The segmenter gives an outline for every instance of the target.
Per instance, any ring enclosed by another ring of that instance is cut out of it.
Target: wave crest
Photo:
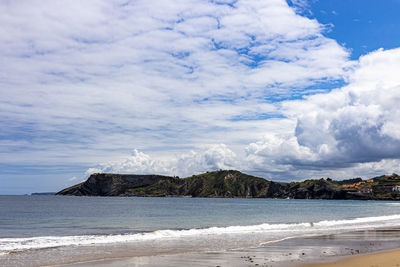
[[[244,226],[213,227],[201,229],[175,230],[159,230],[147,233],[108,235],[92,235],[70,236],[46,236],[23,238],[0,238],[0,255],[8,253],[36,249],[50,248],[64,246],[80,246],[102,244],[117,243],[136,242],[158,240],[166,240],[186,238],[200,238],[209,236],[240,235],[263,234],[268,242],[268,237],[281,238],[285,238],[307,234],[323,234],[338,231],[348,231],[365,229],[369,228],[392,227],[400,225],[400,215],[386,215],[388,216],[369,217],[365,217],[346,220],[328,220],[316,222],[309,222],[285,224],[264,224]]]

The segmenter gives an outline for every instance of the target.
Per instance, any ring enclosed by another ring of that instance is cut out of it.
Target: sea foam
[[[265,242],[275,239],[289,238],[301,235],[309,235],[333,233],[340,231],[349,231],[376,228],[400,226],[400,215],[386,215],[388,216],[366,217],[344,220],[328,220],[316,222],[311,222],[280,224],[264,224],[244,226],[213,227],[201,229],[175,230],[158,230],[153,232],[129,234],[105,235],[56,236],[44,236],[24,238],[0,238],[0,256],[12,252],[66,246],[89,246],[99,244],[105,244],[135,242],[173,240],[179,240],[187,238],[206,238],[210,236],[223,239],[229,236],[233,236],[237,235],[243,237],[255,234],[263,236]]]

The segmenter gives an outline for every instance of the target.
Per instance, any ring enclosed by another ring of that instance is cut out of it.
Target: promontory
[[[306,199],[351,199],[400,200],[400,178],[397,174],[381,176],[366,180],[360,178],[338,181],[333,180],[329,178],[311,179],[300,182],[294,182],[286,183],[270,181],[266,179],[245,174],[235,170],[218,170],[220,171],[209,172],[185,178],[159,175],[120,174],[100,173],[93,174],[84,182],[65,189],[57,193],[57,195],[92,196],[129,196],[152,197],[187,197],[260,198],[283,198]]]

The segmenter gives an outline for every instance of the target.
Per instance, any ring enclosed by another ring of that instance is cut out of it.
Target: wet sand
[[[392,250],[400,248],[400,231],[397,229],[391,229],[383,230],[381,229],[319,236],[295,238],[269,243],[257,248],[253,248],[219,252],[208,252],[182,253],[166,255],[133,257],[128,257],[109,259],[105,259],[66,265],[71,267],[104,266],[122,267],[129,266],[143,266],[147,267],[164,266],[168,267],[183,266],[230,266],[234,267],[249,266],[275,266],[279,267],[286,266],[361,266],[397,266],[395,265],[383,265],[383,258],[388,259],[388,254],[367,254],[369,253]],[[345,257],[358,255],[361,254],[366,254],[365,256],[353,258],[359,260],[361,265],[355,265],[356,264],[352,257],[348,259]],[[397,252],[389,252],[391,256],[399,258]],[[309,265],[305,265],[316,262],[319,264]],[[340,265],[349,263],[351,265]],[[365,263],[372,263],[369,265],[365,265]]]
[[[224,251],[208,252],[194,252],[184,253],[185,242],[179,250],[172,250],[167,246],[163,247],[155,242],[152,250],[126,244],[59,247],[13,253],[0,258],[0,266],[22,266],[26,267],[45,266],[68,266],[72,267],[107,266],[117,267],[130,266],[158,267],[163,266],[169,267],[184,266],[222,266],[226,267],[259,266],[277,267],[288,266],[301,266],[310,263],[320,263],[312,266],[322,266],[320,262],[331,263],[337,261],[335,265],[326,266],[341,266],[341,259],[351,256],[400,249],[400,229],[381,229],[377,230],[367,230],[327,235],[292,238],[275,242],[271,242],[255,248],[250,248]],[[364,265],[368,267],[377,265]]]

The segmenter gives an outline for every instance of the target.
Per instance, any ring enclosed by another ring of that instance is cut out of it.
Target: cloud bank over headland
[[[398,130],[400,126],[398,104],[400,97],[400,78],[396,72],[400,61],[400,49],[386,51],[380,50],[362,57],[349,75],[349,84],[326,94],[318,94],[307,97],[303,100],[289,101],[282,102],[282,112],[288,117],[293,119],[293,132],[286,135],[268,134],[261,140],[250,144],[247,152],[258,162],[259,168],[269,165],[276,165],[287,166],[294,170],[300,170],[304,172],[308,170],[335,170],[339,168],[356,168],[352,172],[374,171],[397,170],[398,161],[390,161],[400,157],[399,149],[400,145]],[[393,162],[394,166],[388,166],[388,162]]]
[[[397,171],[400,139],[397,101],[400,96],[399,79],[396,73],[400,66],[400,50],[377,51],[364,56],[357,62],[349,60],[349,50],[326,36],[327,26],[299,14],[283,0],[255,1],[105,1],[86,1],[5,1],[0,4],[0,60],[6,64],[0,64],[0,114],[2,128],[0,160],[7,174],[18,175],[12,168],[28,165],[43,170],[50,166],[79,166],[90,171],[162,173],[182,176],[219,168],[234,168],[274,179],[325,175],[349,177],[354,174],[369,175],[376,172]],[[294,1],[300,6],[306,1]]]
[[[182,156],[187,162],[181,164],[182,168],[174,169],[179,163],[178,157],[170,158],[160,162],[153,162],[143,165],[134,164],[135,171],[150,172],[177,173],[182,170],[184,175],[199,172],[205,169],[237,168],[274,177],[287,175],[301,177],[321,175],[330,175],[334,177],[363,174],[371,175],[398,170],[400,152],[400,125],[398,104],[400,100],[400,77],[395,70],[400,66],[400,49],[385,51],[379,50],[363,57],[354,65],[348,78],[348,85],[331,91],[327,93],[315,94],[299,100],[289,100],[280,102],[278,109],[285,118],[272,120],[270,130],[260,139],[245,146],[246,154],[241,156],[237,155],[225,145],[216,145]],[[132,170],[131,163],[146,155],[136,151],[120,165],[113,163],[106,164],[99,170],[128,172]],[[280,129],[274,128],[274,124],[284,126]]]
[[[135,149],[130,156],[122,160],[100,164],[97,168],[89,168],[86,173],[89,174],[101,172],[112,173],[155,173],[173,175],[189,176],[193,174],[205,172],[205,170],[231,169],[236,168],[241,164],[236,154],[225,145],[223,143],[218,145],[210,145],[205,147],[201,147],[181,155],[162,160],[153,159],[148,155]]]

